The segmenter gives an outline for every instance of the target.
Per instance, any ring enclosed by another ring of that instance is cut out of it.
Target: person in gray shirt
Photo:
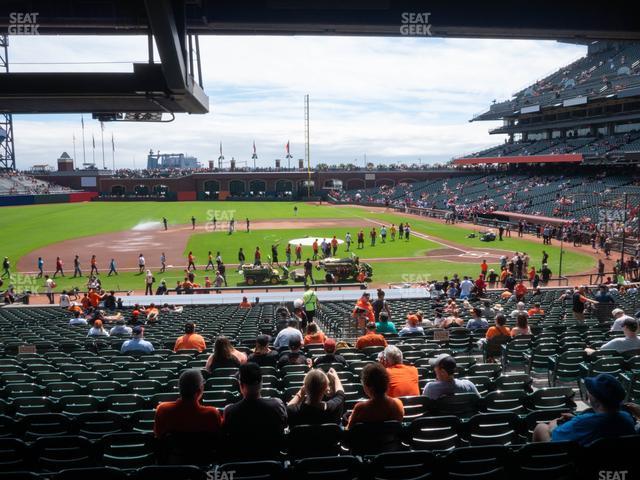
[[[633,317],[625,314],[624,310],[620,308],[615,308],[611,313],[615,320],[612,325],[610,331],[623,331],[623,324],[626,319],[633,319]]]
[[[485,328],[488,328],[488,321],[484,318],[482,318],[482,312],[478,307],[474,307],[471,312],[472,318],[468,322],[466,328],[473,331],[474,330]]]
[[[474,393],[479,396],[477,389],[471,381],[463,379],[455,379],[454,375],[456,367],[456,362],[455,358],[447,354],[443,354],[431,360],[430,363],[434,368],[437,380],[428,382],[423,389],[423,396],[436,401],[440,397],[451,395],[457,393]]]
[[[116,322],[116,326],[112,327],[109,333],[111,337],[112,336],[132,336],[132,328],[125,325],[125,319],[121,319]]]
[[[624,335],[622,338],[615,338],[601,346],[599,350],[614,350],[620,353],[633,350],[640,350],[640,339],[637,335],[638,325],[638,321],[633,318],[629,318],[623,321],[622,328]],[[593,349],[588,348],[584,351],[590,355],[596,351]]]
[[[298,321],[293,317],[288,320],[287,327],[283,329],[278,333],[274,342],[275,349],[288,348],[290,343],[291,339],[297,339],[303,344],[303,337],[298,327]]]

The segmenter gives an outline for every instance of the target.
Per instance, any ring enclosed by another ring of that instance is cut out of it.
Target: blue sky
[[[299,37],[201,37],[201,49],[205,90],[210,98],[210,113],[205,115],[177,114],[175,122],[163,124],[106,123],[105,136],[107,166],[111,166],[110,137],[116,137],[116,167],[144,166],[149,149],[193,154],[203,163],[217,158],[221,141],[226,159],[251,162],[252,143],[255,139],[260,166],[274,166],[274,158],[285,158],[284,146],[289,139],[294,159],[304,157],[304,94],[310,94],[311,116],[311,163],[362,163],[364,156],[375,163],[414,162],[440,162],[502,142],[504,138],[486,133],[497,124],[488,122],[468,123],[471,117],[487,108],[493,99],[504,100],[518,90],[586,53],[586,47],[546,41],[486,40],[414,38]],[[130,71],[133,61],[146,61],[146,37],[11,37],[10,56],[13,71]],[[75,133],[77,161],[82,162],[81,128],[79,115],[15,115],[14,120],[17,165],[22,169],[45,162],[54,165],[62,150],[73,156],[73,137]],[[101,165],[100,126],[85,114],[85,135],[88,161],[92,158],[91,137],[96,136],[96,162]],[[124,62],[86,64],[82,62]],[[75,62],[63,66],[58,62]]]

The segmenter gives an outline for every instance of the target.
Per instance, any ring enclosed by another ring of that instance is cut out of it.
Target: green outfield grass
[[[255,249],[259,245],[264,261],[271,252],[272,244],[278,244],[279,261],[283,264],[286,259],[285,254],[286,244],[292,239],[308,237],[317,239],[320,244],[325,237],[329,242],[334,234],[340,239],[344,240],[346,233],[350,232],[355,242],[358,230],[362,228],[365,234],[365,248],[357,249],[355,243],[351,245],[351,251],[363,259],[374,258],[416,257],[424,255],[427,251],[442,247],[436,243],[414,237],[409,241],[401,240],[391,241],[389,235],[386,243],[382,244],[379,237],[375,246],[371,246],[368,234],[372,226],[364,221],[360,224],[354,221],[354,228],[312,229],[290,229],[256,230],[248,233],[241,230],[237,231],[231,236],[224,232],[216,232],[195,234],[191,236],[184,253],[185,257],[191,250],[196,258],[197,263],[207,264],[208,251],[212,251],[214,256],[219,250],[225,263],[236,263],[240,246],[244,250],[247,261],[253,261]],[[338,247],[337,256],[348,256],[345,243]],[[312,247],[303,247],[303,260],[312,255]],[[295,259],[295,247],[292,246],[292,260]]]
[[[247,217],[251,220],[261,220],[281,218],[293,218],[294,205],[298,207],[298,218],[336,218],[353,216],[352,212],[324,205],[318,206],[295,202],[204,202],[98,202],[7,207],[0,208],[0,255],[10,257],[15,265],[18,259],[29,251],[68,239],[130,229],[142,221],[160,221],[165,215],[170,225],[189,224],[191,216],[195,216],[198,224],[202,226],[214,213],[218,219],[234,217],[240,228]]]
[[[239,246],[244,248],[247,261],[252,261],[255,247],[260,245],[264,261],[270,253],[270,245],[280,240],[279,257],[283,264],[285,244],[289,239],[307,236],[330,236],[335,233],[342,240],[348,230],[354,239],[359,228],[363,228],[366,236],[365,248],[357,252],[362,259],[379,258],[418,257],[430,250],[442,248],[437,239],[453,242],[459,245],[478,248],[492,248],[509,251],[525,251],[531,256],[533,265],[539,267],[543,248],[550,255],[550,266],[554,275],[558,274],[560,251],[558,244],[543,247],[542,242],[518,239],[514,231],[512,238],[489,243],[466,237],[472,230],[428,220],[408,219],[413,230],[434,237],[434,242],[412,236],[410,242],[396,241],[369,247],[368,233],[371,226],[365,219],[375,220],[389,225],[407,219],[396,214],[371,213],[359,208],[309,205],[302,203],[280,202],[136,202],[108,203],[93,203],[3,207],[0,211],[0,257],[9,256],[14,267],[21,256],[35,249],[68,239],[130,229],[140,222],[158,221],[165,215],[171,224],[187,224],[193,214],[199,224],[206,222],[214,212],[218,219],[233,217],[237,220],[237,231],[232,236],[219,232],[192,235],[184,253],[193,250],[200,265],[206,263],[208,250],[221,252],[226,263],[236,263]],[[389,262],[374,262],[374,281],[379,283],[416,282],[440,278],[454,273],[477,276],[479,268],[477,264],[454,263],[438,259]],[[265,220],[293,218],[293,206],[298,205],[298,218],[349,218],[353,220],[353,228],[317,229],[295,229],[244,231],[244,219]],[[564,251],[563,274],[583,273],[595,266],[594,258],[586,254]],[[144,286],[142,276],[127,272],[115,277],[101,276],[106,289],[141,290]],[[156,279],[165,278],[170,286],[183,277],[185,259],[171,259],[167,262],[175,267],[163,275],[156,275]],[[86,279],[57,279],[58,288],[84,287]],[[228,268],[229,285],[236,285],[243,278]],[[308,246],[303,254],[303,258],[311,254]],[[344,244],[339,250],[341,256],[345,249]],[[36,285],[43,283],[37,279]]]
[[[559,242],[554,242],[554,245],[543,245],[541,241],[524,240],[517,238],[517,232],[512,232],[512,238],[504,238],[504,240],[486,243],[480,241],[478,237],[474,238],[466,238],[471,233],[481,231],[482,227],[474,230],[432,221],[426,220],[409,219],[409,222],[413,230],[432,236],[438,239],[447,240],[463,246],[474,247],[479,249],[490,248],[517,252],[526,252],[530,257],[534,266],[540,266],[542,257],[542,251],[546,250],[549,255],[549,267],[556,276],[559,271],[560,253]],[[594,258],[585,254],[564,250],[563,254],[562,269],[563,276],[586,271],[594,267],[596,263]],[[402,218],[397,215],[385,214],[376,214],[363,212],[364,217],[387,223],[397,223]]]

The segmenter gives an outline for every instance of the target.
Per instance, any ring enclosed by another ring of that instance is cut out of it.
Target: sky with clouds
[[[503,142],[504,137],[487,134],[497,123],[468,121],[487,108],[493,99],[502,100],[536,80],[585,54],[586,47],[547,41],[410,38],[312,37],[206,37],[200,39],[204,85],[211,102],[209,115],[177,114],[173,123],[105,123],[106,166],[111,167],[110,139],[113,132],[116,146],[116,167],[144,167],[149,149],[169,152],[194,154],[203,163],[217,158],[221,141],[226,159],[234,157],[251,165],[252,141],[256,142],[259,166],[273,166],[275,157],[284,159],[285,144],[289,139],[294,160],[304,157],[304,94],[310,94],[310,152],[312,164],[363,163],[364,158],[375,163],[437,163]],[[11,71],[131,71],[131,62],[146,61],[146,37],[43,37],[10,37]],[[73,156],[73,138],[75,134],[77,164],[82,163],[82,137],[80,115],[14,115],[14,131],[17,166],[22,170],[43,162],[52,165],[63,150]],[[92,135],[96,138],[95,162],[101,166],[100,125],[85,114],[86,159],[92,160]]]

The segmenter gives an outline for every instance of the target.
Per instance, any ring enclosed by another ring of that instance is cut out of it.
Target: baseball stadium
[[[398,5],[351,2],[207,2],[178,0],[81,2],[70,0],[56,9],[40,0],[0,4],[0,479],[289,479],[472,479],[640,479],[640,469],[630,452],[640,444],[640,33],[632,5],[609,3],[607,17],[586,6],[510,2],[499,15],[475,3],[422,5],[411,0]],[[332,157],[315,144],[309,94],[304,97],[304,159],[294,160],[287,140],[284,157],[259,166],[255,140],[251,159],[225,159],[222,142],[201,140],[220,157],[200,163],[192,154],[147,151],[145,169],[118,158],[113,135],[107,143],[112,169],[92,137],[93,161],[86,160],[85,123],[142,125],[148,133],[183,114],[215,116],[203,78],[199,36],[465,37],[470,42],[495,39],[521,46],[554,39],[582,52],[572,63],[555,62],[553,72],[527,71],[528,84],[505,99],[486,98],[482,113],[463,108],[470,127],[489,124],[494,145],[434,162],[410,161],[392,156],[360,165]],[[124,35],[148,38],[148,62],[134,63],[131,72],[48,72],[10,64],[11,41],[20,35],[108,37]],[[82,157],[65,145],[51,158],[26,166],[18,125],[30,114],[54,123],[62,115],[81,115]],[[554,9],[554,18],[541,18],[537,8]]]

